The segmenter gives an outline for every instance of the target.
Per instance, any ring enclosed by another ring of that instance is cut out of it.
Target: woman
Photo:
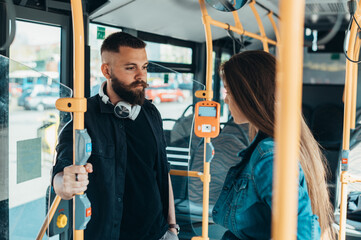
[[[238,154],[243,159],[239,164],[231,168],[227,175],[222,192],[213,210],[213,220],[228,229],[222,239],[271,239],[271,211],[274,150],[275,102],[275,59],[271,54],[261,51],[247,51],[236,55],[222,65],[220,71],[227,93],[225,100],[236,123],[250,123],[250,136],[253,141],[249,147]],[[332,211],[325,179],[326,175],[325,164],[318,145],[302,117],[301,120],[300,160],[299,171],[298,221],[297,240],[305,240],[320,239],[322,232],[322,239],[334,239],[334,235],[331,227]]]

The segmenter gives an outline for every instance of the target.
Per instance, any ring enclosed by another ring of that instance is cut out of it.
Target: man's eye
[[[143,69],[146,70],[148,69],[148,66],[144,66]]]
[[[126,70],[134,70],[136,68],[134,67],[127,67]]]

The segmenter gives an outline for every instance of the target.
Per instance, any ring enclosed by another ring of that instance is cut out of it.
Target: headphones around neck
[[[129,118],[134,121],[140,113],[141,107],[140,105],[134,105],[133,107],[128,103],[123,101],[119,101],[115,106],[114,109],[114,113],[116,117],[121,118]],[[110,101],[108,96],[104,93],[104,88],[106,84],[106,81],[104,81],[101,85],[100,89],[99,90],[99,95],[104,103],[107,104],[109,103],[113,105]]]

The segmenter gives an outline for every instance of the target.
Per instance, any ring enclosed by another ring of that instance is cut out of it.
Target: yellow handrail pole
[[[75,129],[84,129],[84,113],[86,110],[86,100],[84,97],[84,39],[83,13],[81,0],[71,0],[72,15],[73,21],[74,50],[74,98],[59,98],[56,103],[56,108],[61,111],[70,112],[74,112],[73,123],[73,164],[75,164]],[[41,240],[43,237],[48,227],[48,223],[51,221],[58,206],[61,200],[60,196],[56,196],[52,204],[41,228],[36,239]],[[84,239],[83,230],[74,230],[73,233],[74,240]],[[73,201],[73,229],[75,222],[75,201]]]
[[[273,16],[273,12],[272,11],[267,14],[267,15],[269,19],[274,30],[275,35],[276,37],[276,41],[279,42],[280,40],[278,29],[276,24],[272,16]]]
[[[205,30],[206,40],[207,53],[206,74],[206,87],[205,96],[206,100],[212,100],[213,96],[212,83],[212,68],[213,64],[212,57],[213,48],[210,21],[211,19],[207,12],[204,0],[199,0],[199,2],[202,14],[202,19]],[[210,162],[206,162],[206,147],[207,143],[210,143],[210,138],[205,136],[204,141],[204,160],[203,179],[201,178],[203,182],[203,204],[202,227],[202,237],[193,237],[192,239],[197,240],[201,239],[205,240],[209,240],[208,235],[209,211],[208,212],[209,206],[209,194],[210,172]]]
[[[85,54],[84,47],[84,28],[82,7],[81,0],[71,0],[72,14],[73,19],[74,45],[74,98],[79,99],[84,99],[84,52]],[[84,129],[84,112],[74,112],[74,129]]]
[[[208,143],[210,143],[210,138],[206,136],[204,143],[204,159],[203,180],[203,205],[202,226],[202,237],[204,240],[208,240],[208,233],[209,213],[209,194],[210,174],[210,162],[206,162],[206,148]]]
[[[84,41],[84,28],[83,17],[82,4],[81,0],[71,0],[72,15],[73,23],[74,49],[74,96],[75,100],[83,100],[84,98]],[[80,111],[74,111],[73,128],[73,164],[75,164],[75,155],[76,149],[75,142],[75,131],[78,130],[84,129],[84,112]],[[75,200],[73,200],[73,236],[74,240],[79,240],[84,238],[84,230],[75,230],[75,211],[76,207],[75,204]]]
[[[357,81],[357,79],[352,79],[355,75],[353,70],[357,67],[356,63],[346,60],[345,88],[344,95],[344,114],[343,133],[343,137],[342,170],[340,179],[341,183],[341,191],[340,214],[340,219],[338,240],[345,240],[346,228],[347,202],[347,186],[349,177],[347,172],[348,160],[348,156],[350,141],[350,130],[352,122],[351,116],[352,114],[352,92],[353,81]],[[355,44],[358,28],[356,24],[352,24],[351,28],[347,54],[352,57],[355,57],[355,51],[359,51],[359,48],[355,50]],[[358,7],[355,13],[355,17],[358,21],[360,14],[360,1]]]
[[[173,169],[169,171],[170,175],[177,176],[182,176],[193,177],[197,177],[201,178],[203,174],[202,172],[193,171],[177,170],[173,170]]]
[[[276,38],[276,42],[279,42],[279,35],[277,27],[275,22],[272,17],[273,16],[273,12],[269,12],[267,15],[270,20],[271,23],[275,33]],[[239,16],[237,12],[238,11],[234,11],[232,12],[235,23],[235,27],[242,31],[244,33],[245,31],[241,23],[240,24]],[[264,37],[265,37],[262,41],[267,43],[268,38],[267,38],[265,34]],[[262,24],[261,20],[259,19],[261,23]],[[253,7],[255,10],[255,11],[257,10]],[[242,34],[240,35],[244,35],[246,34]],[[268,49],[267,52],[269,52]],[[263,29],[263,24],[262,27]],[[254,4],[253,5],[254,7]],[[258,16],[259,18],[259,15]],[[268,45],[267,46],[268,48]]]
[[[241,30],[242,31],[244,31],[244,29],[239,19],[239,15],[238,15],[237,11],[232,11],[232,13],[235,23],[235,27]]]
[[[345,229],[346,225],[347,203],[347,182],[342,180],[347,177],[347,171],[342,171],[341,176],[341,194],[340,213],[339,230],[338,239],[341,240],[345,240]]]
[[[356,107],[357,97],[357,89],[358,69],[358,64],[354,64],[356,65],[353,65],[352,78],[352,93],[351,112],[351,129],[355,129],[356,125],[356,111],[357,105]],[[352,59],[356,60],[359,59],[359,51],[361,43],[361,40],[358,38],[356,38],[355,47],[354,55]],[[356,20],[359,21],[360,17],[361,16],[356,17],[355,15]]]
[[[356,107],[357,97],[357,87],[358,69],[358,65],[357,65],[353,67],[352,72],[352,80],[353,78],[352,85],[352,92],[351,111],[351,122],[350,127],[351,129],[355,129],[356,125],[356,111],[357,105]],[[355,53],[355,57],[352,59],[358,59],[359,57],[359,51],[356,51]],[[360,45],[360,41],[358,39],[357,44],[358,45]],[[356,46],[354,47],[360,49],[360,46]]]
[[[253,12],[259,27],[260,33],[262,38],[261,40],[263,44],[263,47],[264,51],[269,52],[269,48],[267,42],[267,38],[262,21],[255,7],[255,0],[252,0],[249,4],[250,7],[252,11]]]
[[[289,240],[296,239],[297,226],[298,186],[298,170],[300,127],[302,88],[303,45],[303,34],[304,20],[305,0],[292,1],[288,0],[280,0],[280,14],[282,21],[280,24],[280,38],[279,61],[277,65],[276,112],[276,122],[275,133],[276,147],[273,177],[274,175],[272,210],[272,239],[279,240]]]
[[[245,29],[240,29],[234,26],[229,26],[228,24],[217,21],[209,17],[209,22],[211,25],[219,27],[227,30],[228,28],[232,31],[241,35],[244,35],[258,40],[262,41],[263,38],[260,35],[243,30]],[[266,38],[267,43],[270,44],[275,45],[277,44],[276,41]]]
[[[200,5],[202,14],[202,19],[205,30],[206,44],[207,50],[206,54],[207,58],[206,67],[206,100],[212,100],[213,96],[212,85],[212,73],[213,63],[212,59],[213,47],[212,39],[211,26],[211,18],[208,14],[204,1],[205,0],[199,0]]]
[[[51,206],[40,230],[36,239],[37,240],[41,240],[43,237],[48,227],[48,224],[52,219],[59,204],[61,200],[62,199],[58,196],[56,196]]]

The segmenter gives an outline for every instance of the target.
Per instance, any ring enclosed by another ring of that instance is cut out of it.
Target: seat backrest
[[[312,109],[309,105],[303,104],[302,105],[302,113],[305,120],[308,126],[310,127],[312,114]]]
[[[249,139],[248,132],[249,124],[238,124],[234,123],[233,118],[231,118],[225,123],[224,127],[223,127],[220,135],[228,134],[233,135],[243,142],[245,146],[247,146],[251,143],[249,143]]]
[[[169,146],[180,147],[189,147],[189,145],[190,141],[192,145],[191,148],[192,149],[196,148],[201,138],[195,136],[194,132],[192,128],[193,123],[194,119],[194,114],[185,115],[190,112],[191,109],[193,109],[193,105],[189,105],[184,111],[179,119],[176,120],[172,129],[170,133],[170,142]]]
[[[313,134],[315,138],[322,148],[322,152],[326,158],[328,166],[329,172],[327,180],[329,188],[331,202],[335,202],[336,191],[337,191],[335,183],[337,180],[337,170],[339,162],[340,156],[340,151],[342,142],[343,124],[343,108],[335,104],[324,104],[320,105],[314,109],[312,114],[310,127]]]
[[[341,145],[342,140],[343,126],[343,108],[337,105],[333,104],[325,104],[321,105],[314,109],[311,120],[311,130],[316,140],[320,143],[322,147],[328,150],[339,150]]]
[[[189,139],[190,139],[190,135],[192,131],[191,129],[193,120],[193,115],[191,115],[184,117],[180,117],[175,123],[171,132],[170,133],[170,142],[171,146],[188,147]]]
[[[337,179],[337,172],[341,151],[343,120],[343,104],[342,100],[344,89],[344,85],[322,84],[303,84],[303,93],[302,102],[303,114],[307,123],[315,138],[322,147],[322,151],[327,160],[328,167],[330,173],[327,180],[329,188],[331,201],[334,202],[337,191],[336,185]]]
[[[222,189],[224,182],[226,176],[230,167],[234,166],[240,161],[240,157],[237,156],[237,153],[249,145],[248,134],[245,126],[237,125],[231,120],[223,129],[218,137],[213,139],[212,143],[214,147],[215,154],[210,166],[210,171],[211,177],[209,202],[210,206],[215,204]],[[203,182],[196,178],[189,178],[188,191],[189,200],[196,203],[202,203],[203,195],[202,188],[203,190]],[[195,151],[190,163],[190,170],[195,171],[203,171],[203,159],[204,147],[202,143]]]

